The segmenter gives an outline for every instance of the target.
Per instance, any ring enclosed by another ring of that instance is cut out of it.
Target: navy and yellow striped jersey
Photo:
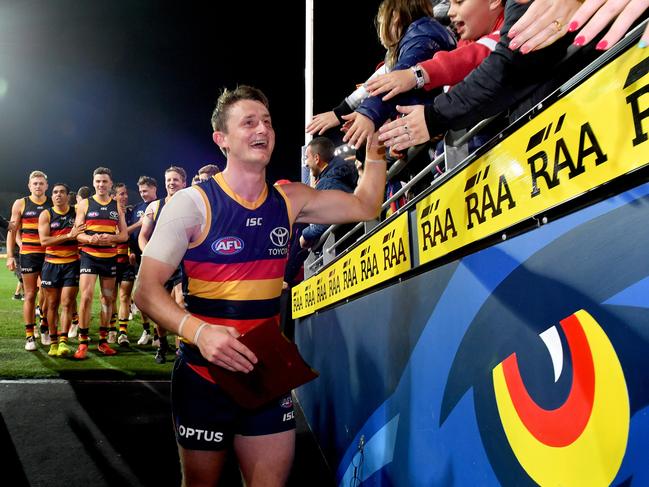
[[[52,200],[48,197],[44,198],[43,202],[39,203],[34,201],[30,195],[23,198],[23,209],[21,213],[21,224],[20,235],[21,241],[20,254],[44,254],[45,248],[41,245],[38,231],[38,221],[41,212],[52,206]]]
[[[92,235],[101,233],[118,234],[119,215],[116,201],[112,200],[106,202],[102,202],[94,195],[88,199],[88,207],[85,220],[86,227],[85,234]],[[114,258],[117,254],[117,249],[115,245],[102,246],[83,243],[81,246],[81,251],[96,258]]]
[[[256,202],[251,203],[240,198],[232,191],[220,173],[205,182],[192,187],[204,198],[207,210],[207,220],[205,229],[199,239],[191,244],[184,256],[185,283],[187,291],[186,302],[188,311],[206,322],[235,327],[241,334],[269,320],[279,324],[280,298],[291,230],[288,201],[281,189],[267,186]]]
[[[61,264],[74,262],[79,260],[78,242],[74,238],[54,245],[49,245],[45,247],[45,261],[54,264]],[[47,210],[50,216],[50,236],[55,237],[69,233],[74,226],[76,214],[74,207],[70,206],[66,213],[59,213],[53,206]]]

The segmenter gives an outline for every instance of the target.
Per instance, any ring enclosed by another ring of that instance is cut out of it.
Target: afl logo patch
[[[50,224],[51,228],[58,228],[62,225],[58,222],[54,222]]]
[[[221,255],[231,255],[239,253],[244,248],[244,244],[243,240],[237,237],[231,236],[226,236],[214,241],[211,247],[214,252]]]
[[[292,399],[291,396],[287,396],[287,397],[281,399],[280,402],[280,406],[287,409],[293,407]]]
[[[99,213],[96,211],[92,211],[87,214],[88,217],[95,217],[99,216]]]
[[[286,246],[288,242],[289,236],[289,231],[284,227],[275,227],[270,233],[270,237],[271,241],[275,246],[282,247]]]

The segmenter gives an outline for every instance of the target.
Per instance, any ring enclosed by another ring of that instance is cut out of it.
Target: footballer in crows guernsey
[[[51,206],[51,201],[45,194],[48,188],[47,178],[46,174],[40,171],[34,171],[29,175],[28,184],[30,195],[15,201],[12,207],[11,221],[15,223],[15,230],[7,233],[7,259],[6,264],[10,271],[15,271],[17,263],[13,253],[16,243],[20,243],[20,270],[22,275],[24,288],[23,316],[26,335],[25,349],[29,351],[37,350],[34,335],[35,321],[36,295],[38,291],[38,280],[40,276],[45,256],[45,250],[39,239],[38,228],[38,221],[40,213]],[[50,340],[46,325],[43,326],[41,339],[42,345],[50,345]],[[46,313],[45,306],[41,305],[41,313]]]
[[[167,193],[166,197],[152,202],[148,205],[143,216],[141,230],[138,239],[138,243],[141,250],[144,250],[151,236],[164,207],[176,193],[178,191],[186,187],[186,172],[182,167],[176,166],[171,166],[165,170],[165,186]],[[181,308],[185,308],[184,298],[182,288],[182,266],[179,266],[176,271],[165,283],[165,287],[170,293]],[[160,364],[166,363],[166,357],[169,347],[166,336],[166,330],[162,327],[156,326],[156,338],[154,338],[154,344],[158,344],[154,360]]]
[[[112,298],[114,291],[116,276],[116,268],[117,244],[126,241],[128,237],[124,214],[115,201],[109,196],[113,184],[111,171],[104,167],[98,167],[93,173],[93,183],[95,194],[79,203],[76,208],[76,226],[85,225],[85,230],[77,236],[80,245],[80,287],[79,326],[79,345],[74,355],[75,359],[85,359],[88,351],[88,337],[92,304],[97,277],[99,277],[102,300],[98,349],[104,355],[113,355],[117,353],[107,343],[108,326],[112,311]]]
[[[290,183],[277,188],[266,183],[266,167],[270,161],[275,142],[275,135],[266,97],[259,89],[240,85],[233,91],[225,90],[220,96],[212,117],[213,139],[227,158],[225,170],[204,182],[178,192],[165,207],[143,255],[135,298],[138,307],[148,313],[155,321],[183,339],[172,377],[172,413],[184,479],[187,484],[216,485],[229,448],[234,448],[246,485],[284,486],[293,461],[295,438],[293,409],[290,392],[256,409],[246,410],[210,379],[226,370],[242,374],[252,371],[258,362],[256,354],[237,339],[243,333],[263,323],[278,323],[281,288],[293,223],[340,223],[369,220],[378,217],[385,187],[385,151],[373,138],[367,149],[366,170],[354,194],[334,190],[318,191],[300,183]],[[165,290],[164,285],[182,260],[187,282],[186,310],[180,309]]]
[[[79,257],[78,244],[76,239],[77,235],[85,229],[85,225],[75,226],[75,208],[69,205],[69,187],[62,183],[58,183],[53,186],[52,193],[53,206],[40,214],[38,225],[39,237],[41,242],[45,247],[45,261],[43,265],[41,285],[45,294],[47,314],[51,344],[48,355],[62,357],[70,354],[70,349],[67,344],[69,330],[76,301],[79,283]],[[59,317],[59,305],[61,310],[60,317],[60,328],[58,327]]]

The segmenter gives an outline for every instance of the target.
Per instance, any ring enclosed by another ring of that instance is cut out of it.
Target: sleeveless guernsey
[[[93,196],[88,199],[88,207],[85,220],[86,226],[85,235],[92,235],[102,233],[117,234],[119,217],[117,202],[111,199],[110,201],[104,204],[101,203]],[[104,259],[114,258],[117,254],[117,249],[115,245],[104,246],[87,244],[81,244],[81,251],[95,258]]]
[[[242,200],[228,187],[220,173],[195,187],[204,198],[207,209],[207,220],[205,230],[199,240],[192,243],[186,252],[183,260],[187,292],[186,303],[188,311],[206,322],[235,327],[239,332],[243,333],[269,320],[279,324],[280,300],[290,234],[290,223],[286,196],[278,189],[268,185],[258,200],[253,203]]]
[[[78,243],[76,240],[67,240],[54,245],[50,245],[45,248],[45,261],[54,264],[62,264],[74,262],[79,260]],[[47,210],[50,215],[50,236],[55,237],[69,233],[70,229],[74,227],[76,213],[74,208],[70,207],[66,213],[59,213],[53,206]]]
[[[40,243],[38,231],[38,220],[41,212],[46,209],[52,207],[52,201],[48,196],[43,203],[35,203],[29,195],[23,198],[24,202],[23,209],[21,216],[21,224],[20,235],[22,243],[20,250],[20,254],[45,254],[45,249]]]

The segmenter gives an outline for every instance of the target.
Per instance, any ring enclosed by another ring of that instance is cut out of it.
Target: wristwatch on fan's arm
[[[425,84],[425,80],[423,70],[421,66],[417,64],[417,65],[412,66],[411,69],[413,72],[415,76],[416,82],[416,87],[417,89],[421,89],[424,85]]]

